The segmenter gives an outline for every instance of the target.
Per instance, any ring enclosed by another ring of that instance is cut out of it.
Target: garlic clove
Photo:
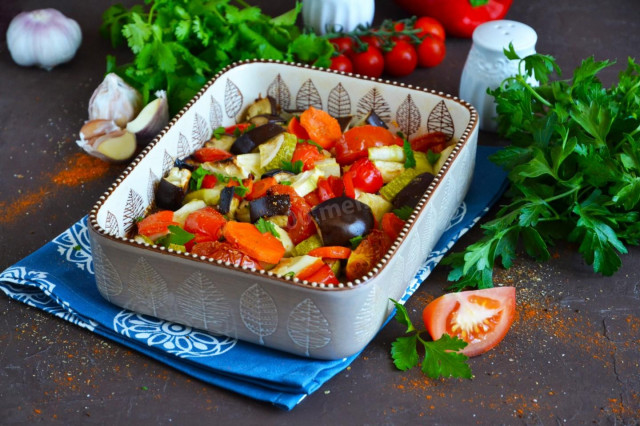
[[[134,120],[127,123],[126,127],[127,131],[134,133],[139,144],[145,145],[155,137],[167,124],[169,120],[169,115],[168,104],[165,91],[158,91],[156,94],[157,98],[147,104],[137,116]]]
[[[115,162],[123,162],[132,158],[135,153],[137,146],[135,134],[122,130],[118,130],[98,137],[92,142],[93,148],[99,153],[103,155],[108,161]]]
[[[120,77],[114,73],[109,73],[95,90],[90,98],[88,110],[90,120],[99,119],[113,120],[119,127],[125,127],[127,123],[135,118],[142,108],[142,97],[138,91],[129,85]]]
[[[122,129],[112,120],[100,119],[95,120],[91,120],[86,122],[82,127],[79,134],[81,139],[88,140],[109,133]]]

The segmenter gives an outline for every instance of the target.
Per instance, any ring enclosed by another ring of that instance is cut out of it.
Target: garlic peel
[[[127,123],[126,127],[127,131],[134,133],[139,144],[145,145],[151,140],[168,124],[169,118],[169,113],[168,104],[165,91],[158,91],[156,94],[157,98],[147,104],[132,122]]]
[[[142,108],[142,97],[138,91],[129,85],[120,77],[114,73],[109,73],[94,91],[89,102],[88,112],[90,120],[100,119],[113,120],[119,127],[125,127],[127,123],[135,118]]]
[[[60,64],[70,61],[75,55],[82,41],[82,33],[80,27],[76,21],[67,17],[56,9],[49,8],[20,13],[13,18],[8,28],[6,36],[8,49],[14,62],[22,66],[38,66],[48,70]]]

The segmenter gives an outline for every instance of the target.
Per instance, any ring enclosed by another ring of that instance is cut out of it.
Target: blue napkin
[[[358,355],[343,359],[331,361],[308,359],[222,336],[212,335],[199,330],[128,311],[111,304],[104,300],[97,291],[85,217],[43,247],[4,271],[0,275],[0,289],[11,298],[47,312],[146,355],[205,382],[290,410],[331,378],[346,368]],[[477,222],[499,198],[506,185],[506,175],[486,158],[495,148],[479,147],[473,182],[466,198],[448,228],[410,284],[401,301],[403,303],[413,294],[453,244]]]

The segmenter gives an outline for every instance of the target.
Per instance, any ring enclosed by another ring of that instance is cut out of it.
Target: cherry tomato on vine
[[[339,54],[341,55],[336,56],[331,59],[331,63],[330,68],[331,69],[343,72],[353,72],[353,65],[350,59],[344,54]]]
[[[369,45],[366,51],[354,53],[352,59],[354,72],[360,74],[376,78],[382,75],[384,68],[384,58],[382,52],[377,48]]]
[[[385,69],[386,73],[396,77],[403,77],[413,72],[417,66],[418,60],[417,53],[412,44],[404,40],[397,40],[393,48],[384,54]]]
[[[443,60],[446,54],[446,49],[444,41],[437,38],[427,36],[420,44],[417,48],[418,60],[418,65],[421,67],[433,67],[439,65]]]
[[[481,354],[496,346],[506,335],[514,319],[516,302],[516,293],[514,287],[496,287],[486,289],[445,294],[428,304],[423,311],[423,321],[433,340],[438,340],[444,333],[458,337],[469,344],[460,352],[470,357]]]
[[[402,22],[396,22],[394,25],[394,29],[396,32],[400,32],[405,30],[405,24]],[[405,35],[397,35],[399,36],[394,36],[391,38],[395,41],[401,40],[408,41],[410,40],[409,36]]]
[[[361,36],[360,39],[361,42],[366,43],[370,46],[373,46],[379,49],[381,48],[382,44],[381,40],[377,37],[374,35],[367,35],[365,36]]]
[[[417,19],[413,27],[422,31],[416,34],[419,37],[424,37],[429,34],[439,39],[444,41],[446,37],[445,29],[439,21],[431,17],[424,16]]]
[[[333,44],[336,51],[337,52],[344,55],[348,57],[354,53],[354,42],[352,38],[347,36],[343,37],[339,37],[328,40]]]

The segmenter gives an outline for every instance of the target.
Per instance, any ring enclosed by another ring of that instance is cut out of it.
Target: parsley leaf
[[[294,174],[298,174],[302,172],[304,164],[302,160],[298,160],[293,163],[290,161],[283,161],[281,162],[281,166],[282,170],[294,173]]]
[[[409,142],[406,138],[403,138],[403,150],[405,157],[405,161],[404,165],[405,169],[414,168],[416,167],[416,162],[412,148]]]
[[[417,348],[419,342],[424,348],[424,356],[421,369],[424,374],[431,378],[448,377],[457,377],[471,379],[473,376],[469,366],[466,362],[468,357],[458,352],[468,344],[457,337],[452,337],[446,334],[436,341],[425,341],[421,336],[427,330],[416,330],[411,321],[405,307],[391,298],[396,308],[395,319],[401,324],[407,327],[405,335],[396,339],[392,344],[391,354],[395,366],[400,370],[405,371],[414,367],[421,363]]]
[[[355,237],[354,237],[349,240],[351,245],[352,245],[352,249],[354,249],[355,250],[362,241],[365,238],[362,236],[357,236]]]
[[[265,233],[269,232],[270,233],[277,238],[281,237],[280,236],[273,223],[270,222],[261,217],[262,218],[259,218],[255,225],[260,232],[264,234]]]
[[[410,207],[406,205],[392,211],[396,216],[405,221],[409,219],[409,218],[413,212],[413,209]]]
[[[213,174],[212,172],[207,170],[200,165],[196,170],[192,172],[191,177],[189,183],[189,191],[195,191],[200,189],[202,185],[203,180],[205,176]]]
[[[192,240],[196,236],[193,234],[188,232],[182,228],[178,226],[173,225],[169,225],[168,228],[170,232],[170,238],[169,240],[171,244],[183,245]]]

